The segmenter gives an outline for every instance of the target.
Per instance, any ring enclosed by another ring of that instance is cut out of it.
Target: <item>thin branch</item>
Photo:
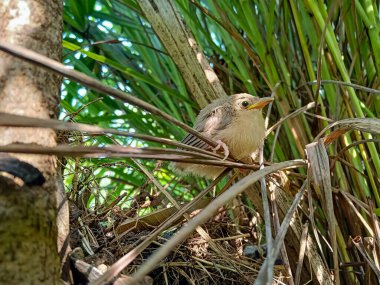
[[[224,176],[229,170],[226,170],[221,174],[204,190],[199,194],[189,203],[183,206],[179,211],[174,214],[164,222],[161,226],[157,228],[153,231],[137,246],[132,250],[131,250],[110,267],[100,278],[94,281],[91,285],[102,285],[110,283],[114,278],[116,276],[127,266],[146,248],[154,241],[161,232],[168,228],[176,221],[186,213],[188,212],[190,208],[201,200]]]
[[[170,122],[178,126],[216,148],[217,143],[201,134],[182,122],[177,120],[168,114],[162,111],[156,107],[136,97],[122,91],[108,87],[99,81],[78,71],[70,69],[58,62],[35,52],[20,46],[0,41],[0,50],[8,53],[14,56],[25,60],[61,75],[99,92],[105,94],[107,94],[122,101],[141,108]]]
[[[258,276],[255,281],[254,285],[271,283],[267,278],[266,273],[268,267],[273,267],[275,261],[279,253],[286,234],[294,213],[303,195],[307,185],[306,180],[299,191],[295,197],[291,206],[287,212],[286,216],[285,216],[278,233],[273,244],[273,249],[269,252],[268,250],[268,255],[263,264],[261,268]]]
[[[148,135],[133,133],[111,129],[99,127],[97,126],[79,123],[73,123],[61,121],[60,120],[35,118],[24,116],[16,115],[0,112],[0,126],[15,127],[24,127],[47,128],[64,131],[77,131],[85,133],[91,135],[102,135],[111,134],[126,137],[130,137],[146,141],[156,142],[162,144],[174,146],[183,149],[185,149],[215,157],[216,158],[223,158],[223,156],[218,154],[171,140]]]
[[[267,193],[266,186],[265,176],[263,176],[260,180],[260,186],[264,214],[265,230],[266,237],[267,251],[270,252],[272,251],[272,245],[273,241],[271,223],[271,218]],[[270,283],[272,283],[273,275],[273,267],[269,266],[266,271],[266,275],[265,279]],[[264,160],[263,155],[263,147],[260,147],[259,159],[260,169],[264,169],[264,165],[263,164]]]
[[[260,167],[255,165],[233,162],[226,160],[214,160],[209,157],[199,154],[187,151],[162,148],[139,148],[118,146],[98,147],[59,145],[52,147],[41,146],[37,145],[15,144],[10,144],[8,145],[0,146],[0,152],[35,154],[40,154],[91,158],[102,158],[106,157],[111,158],[132,158],[151,159],[199,164],[219,166],[233,168],[238,168],[256,170]]]
[[[253,184],[263,177],[271,173],[291,167],[298,167],[306,165],[306,161],[298,159],[299,160],[295,160],[278,163],[255,172],[247,176],[233,185],[226,191],[219,196],[213,201],[202,211],[187,223],[187,225],[181,228],[166,244],[161,247],[143,264],[126,284],[127,285],[135,284],[141,280],[147,274],[157,266],[173,249],[190,235],[194,231],[196,227],[204,223],[217,212],[220,207],[244,191],[245,189]],[[104,283],[95,283],[99,285]],[[297,203],[298,205],[299,199]]]

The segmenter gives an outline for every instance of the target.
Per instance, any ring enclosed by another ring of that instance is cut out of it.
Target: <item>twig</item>
[[[111,88],[105,85],[98,80],[95,79],[80,72],[68,68],[62,64],[52,59],[20,46],[0,41],[0,50],[8,53],[14,56],[25,60],[64,76],[92,89],[102,93],[107,94],[124,102],[137,106],[174,124],[204,141],[215,148],[217,143],[201,134],[182,122],[178,121],[170,115],[162,111],[156,107],[136,97],[116,89]]]
[[[260,180],[260,184],[261,194],[263,206],[264,215],[265,229],[266,238],[267,250],[269,252],[271,252],[272,248],[272,240],[273,242],[271,223],[271,217],[270,213],[267,193],[266,186],[265,176],[263,176]],[[265,280],[270,284],[272,283],[273,275],[273,267],[269,266],[268,267],[266,273],[266,275]],[[263,161],[264,163],[263,154],[263,147],[261,147],[260,150],[259,162],[260,164],[260,170],[264,169]]]
[[[44,154],[53,155],[92,158],[102,158],[106,157],[113,158],[132,158],[152,159],[190,163],[195,164],[200,164],[220,166],[234,168],[238,168],[256,170],[260,167],[256,165],[238,163],[225,160],[216,160],[199,153],[197,154],[189,151],[168,149],[164,148],[140,148],[116,146],[97,147],[58,145],[54,147],[48,147],[36,145],[14,144],[10,144],[8,145],[0,146],[0,152],[6,152],[34,154]]]
[[[255,281],[254,285],[265,284],[270,281],[266,279],[267,267],[273,267],[273,264],[280,251],[282,243],[283,242],[292,218],[295,211],[302,197],[307,185],[307,179],[302,186],[300,190],[295,197],[292,204],[283,220],[282,224],[273,244],[273,248],[271,252],[268,251],[268,255],[261,268],[258,276]]]
[[[154,241],[159,234],[170,226],[187,212],[192,206],[200,201],[221,179],[229,170],[226,170],[221,174],[204,190],[199,194],[189,203],[184,206],[177,212],[164,222],[161,226],[157,228],[149,235],[136,247],[121,258],[115,263],[98,279],[94,281],[91,285],[100,285],[107,284],[111,281],[143,251],[146,248]]]
[[[11,114],[0,112],[0,126],[23,127],[50,128],[55,130],[68,131],[77,131],[85,133],[91,135],[102,135],[111,134],[126,137],[130,137],[138,139],[147,141],[156,142],[162,144],[174,146],[178,148],[191,150],[200,153],[220,158],[223,158],[223,156],[215,153],[198,148],[183,144],[179,142],[164,138],[141,134],[133,133],[112,129],[104,128],[97,126],[79,123],[74,123],[66,122],[58,120],[50,119],[43,119],[24,116]]]
[[[297,267],[295,277],[295,285],[299,285],[300,283],[301,273],[303,266],[303,262],[307,245],[308,228],[309,224],[307,221],[303,226],[302,234],[301,236],[300,243],[299,258],[297,263]]]
[[[248,187],[263,177],[269,174],[286,168],[303,166],[306,164],[305,160],[294,160],[283,162],[264,168],[247,176],[230,187],[230,189],[221,194],[202,211],[187,223],[188,224],[179,230],[176,235],[172,238],[163,246],[156,251],[137,271],[133,276],[133,280],[125,284],[127,285],[135,284],[139,281],[147,274],[158,265],[161,260],[171,252],[174,248],[191,234],[197,226],[201,225],[217,212],[220,207],[244,191]],[[95,283],[99,285],[104,283]]]

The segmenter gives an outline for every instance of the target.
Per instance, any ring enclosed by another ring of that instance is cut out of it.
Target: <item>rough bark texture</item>
[[[61,182],[56,179],[59,175],[56,156],[38,155],[16,155],[19,159],[30,163],[42,172],[47,181],[41,186],[27,187],[11,177],[1,177],[0,186],[0,269],[0,284],[55,284],[59,283],[60,262],[57,245],[57,193]],[[61,56],[62,12],[63,7],[62,0],[6,0],[0,2],[0,38],[5,41],[23,46],[38,52],[56,60],[60,60]],[[0,51],[0,112],[5,112],[42,118],[53,118],[57,116],[59,100],[60,78],[56,75],[4,53]],[[27,149],[27,144],[37,144],[47,146],[53,146],[57,143],[54,130],[14,128],[0,127],[0,144],[23,143]],[[65,241],[61,241],[58,247],[62,247]]]

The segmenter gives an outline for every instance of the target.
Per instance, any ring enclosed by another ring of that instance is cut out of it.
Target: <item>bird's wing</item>
[[[224,129],[231,123],[232,116],[226,116],[226,111],[230,111],[219,107],[218,107],[213,110],[207,114],[202,114],[202,111],[197,119],[197,121],[194,128],[201,133],[206,136],[212,139],[217,131]],[[188,134],[181,142],[185,144],[199,148],[205,149],[209,149],[211,147],[207,143],[192,134]]]
[[[202,140],[201,140],[192,134],[189,134],[180,142],[187,145],[192,146],[203,149],[205,149],[209,148],[209,145],[205,142]]]

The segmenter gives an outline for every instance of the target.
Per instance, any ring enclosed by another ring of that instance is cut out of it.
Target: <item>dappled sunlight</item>
[[[61,174],[70,208],[71,246],[82,254],[69,257],[83,265],[99,264],[96,278],[89,277],[83,272],[87,284],[100,285],[122,280],[128,283],[146,279],[147,284],[224,284],[228,285],[269,284],[303,284],[311,281],[319,285],[376,283],[380,274],[374,264],[380,264],[373,238],[379,228],[380,198],[379,188],[380,166],[380,105],[378,82],[380,67],[380,50],[378,5],[373,1],[324,2],[320,1],[162,1],[152,0],[130,1],[64,1],[62,43],[59,32],[34,34],[33,19],[44,19],[45,15],[34,15],[34,9],[25,1],[4,1],[7,15],[0,20],[10,37],[19,37],[20,30],[29,32],[33,43],[43,40],[42,49],[26,49],[22,42],[18,46],[0,39],[0,81],[13,83],[14,87],[0,86],[0,92],[10,94],[11,108],[1,102],[0,123],[4,133],[0,152],[58,158],[59,168],[50,183],[58,185]],[[6,179],[27,184],[27,180],[6,157],[0,157],[0,173],[6,173]],[[29,144],[29,137],[16,140],[13,131],[41,136],[42,143]],[[41,129],[56,135],[56,144],[47,146]],[[26,92],[17,93],[18,88],[34,82],[33,76],[40,76],[42,80]],[[45,119],[26,116],[39,103]],[[58,85],[45,90],[51,80],[62,81],[60,99]],[[25,66],[25,79],[12,73],[19,66]],[[52,57],[43,56],[55,43],[58,53]],[[50,25],[60,26],[58,9]],[[40,227],[51,232],[51,223]],[[37,193],[44,194],[46,184]],[[51,58],[59,59],[62,50],[61,63]]]
[[[27,1],[17,1],[17,8],[9,10],[9,15],[11,19],[8,24],[7,28],[9,32],[13,32],[17,33],[19,29],[23,29],[25,25],[29,25],[31,22],[31,15],[30,6],[29,6],[31,3]],[[5,5],[9,4],[9,1],[6,0],[4,4]],[[37,2],[36,5],[38,5]]]

